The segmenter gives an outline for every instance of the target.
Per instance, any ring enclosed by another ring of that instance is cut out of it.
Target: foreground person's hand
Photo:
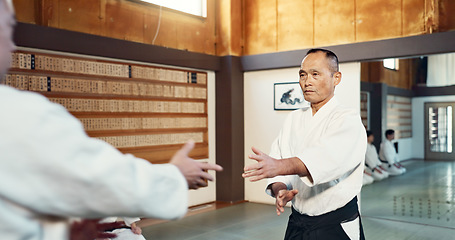
[[[188,156],[188,155],[194,147],[195,143],[192,141],[188,141],[172,158],[170,163],[178,167],[181,172],[184,176],[187,181],[189,189],[196,189],[207,186],[207,180],[213,181],[213,176],[206,172],[209,170],[222,171],[223,169],[222,167],[216,164],[209,163],[205,162],[200,162],[196,161]]]
[[[71,224],[70,231],[70,240],[90,240],[99,239],[114,238],[118,235],[106,232],[107,231],[113,229],[119,228],[126,225],[120,222],[104,223],[99,222],[100,219],[84,219],[80,221],[76,221]]]

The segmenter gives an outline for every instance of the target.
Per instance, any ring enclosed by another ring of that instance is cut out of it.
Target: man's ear
[[[334,81],[334,86],[337,86],[341,81],[342,76],[341,72],[337,72],[333,74],[335,75],[333,76],[335,80]]]

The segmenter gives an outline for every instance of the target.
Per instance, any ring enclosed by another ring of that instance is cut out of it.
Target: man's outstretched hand
[[[295,157],[285,158],[281,159],[277,159],[273,158],[254,147],[252,147],[253,154],[248,155],[250,159],[257,161],[256,163],[246,166],[245,165],[244,172],[241,176],[245,178],[249,178],[252,182],[261,180],[267,178],[272,178],[279,175],[292,175],[296,174],[302,177],[307,175],[311,182],[312,180],[311,176],[308,171],[308,170],[304,164],[299,158]]]
[[[249,154],[249,158],[258,162],[244,167],[244,172],[241,177],[247,178],[251,177],[250,181],[254,182],[266,178],[270,178],[274,177],[278,175],[278,164],[279,164],[278,160],[273,158],[254,147],[252,147],[253,154]]]
[[[196,161],[188,156],[195,144],[194,141],[188,141],[172,158],[170,163],[177,166],[186,179],[188,184],[189,189],[196,189],[207,186],[207,180],[213,181],[213,177],[206,171],[210,170],[221,171],[224,169],[222,167],[216,164],[209,163],[205,162],[200,162]]]

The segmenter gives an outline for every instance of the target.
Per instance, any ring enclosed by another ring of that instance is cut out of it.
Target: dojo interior
[[[366,129],[373,131],[377,150],[386,129],[394,129],[399,160],[408,170],[405,174],[364,186],[360,195],[360,208],[366,239],[450,239],[455,233],[455,155],[452,145],[454,136],[455,78],[455,2],[450,0],[350,0],[346,1],[324,0],[199,0],[188,4],[194,12],[188,13],[173,6],[134,0],[13,0],[17,22],[14,37],[18,49],[13,55],[13,64],[3,82],[19,89],[37,92],[64,106],[83,123],[88,135],[107,141],[123,152],[130,153],[156,164],[166,163],[175,151],[189,138],[196,140],[196,147],[190,156],[201,161],[215,162],[225,168],[208,187],[189,191],[189,211],[185,218],[174,221],[144,219],[140,222],[146,239],[282,239],[290,210],[281,216],[275,216],[274,199],[265,193],[266,180],[251,182],[242,178],[243,167],[253,162],[247,158],[253,145],[267,153],[286,116],[297,106],[279,101],[285,86],[297,86],[299,66],[304,55],[310,48],[328,48],[339,56],[342,81],[334,93],[342,104],[358,109]]]

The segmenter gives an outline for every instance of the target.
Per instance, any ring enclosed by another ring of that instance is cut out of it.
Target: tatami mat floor
[[[361,198],[361,211],[366,239],[371,240],[381,239],[392,240],[400,240],[409,239],[416,240],[455,239],[455,162],[438,162],[418,160],[411,160],[403,163],[408,171],[403,175],[389,178],[363,187]],[[281,216],[276,216],[274,206],[270,205],[254,203],[243,203],[219,209],[188,216],[180,220],[155,224],[143,228],[143,235],[148,239],[173,240],[185,239],[192,240],[227,239],[225,240],[247,239],[274,240],[283,238],[290,210]]]

